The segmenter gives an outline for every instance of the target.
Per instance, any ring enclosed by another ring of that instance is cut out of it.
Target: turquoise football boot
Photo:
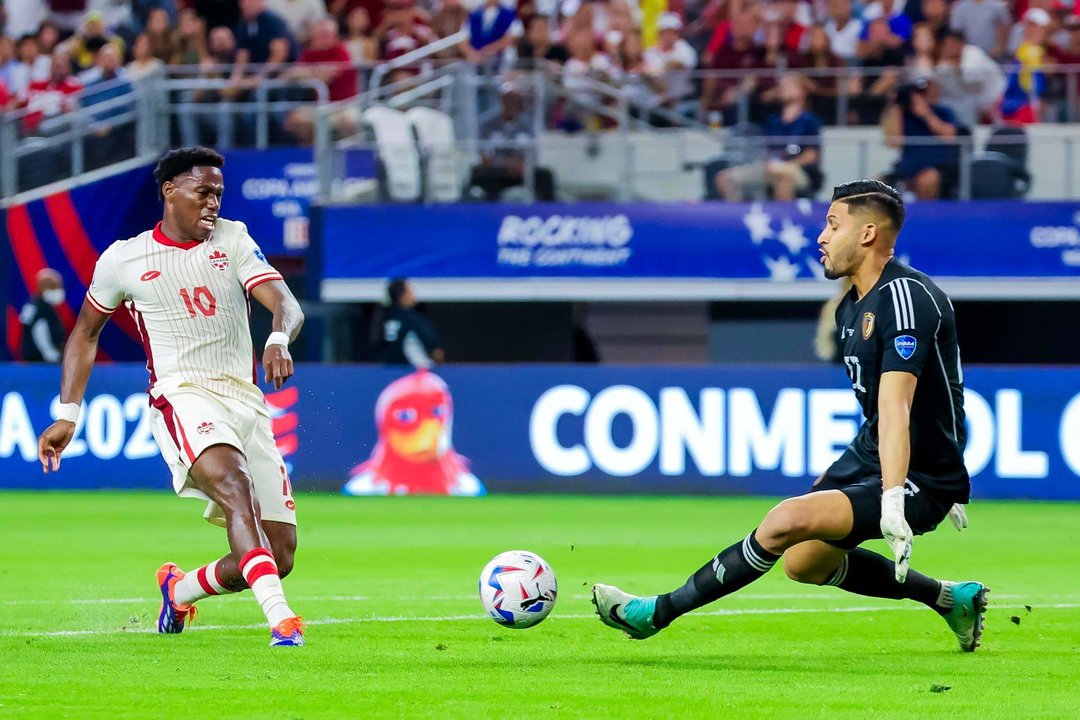
[[[642,640],[657,634],[660,630],[653,625],[653,617],[658,596],[638,597],[627,594],[615,587],[596,583],[592,592],[593,597],[592,601],[602,622],[610,627],[620,630],[633,639]]]
[[[969,581],[967,582],[951,583],[953,606],[951,610],[943,616],[957,638],[961,650],[965,652],[974,652],[979,645],[984,625],[984,619],[987,607],[989,588],[979,582]]]

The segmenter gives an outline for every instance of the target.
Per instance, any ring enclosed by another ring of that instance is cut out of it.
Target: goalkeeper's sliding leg
[[[644,639],[659,632],[681,616],[739,590],[764,576],[783,555],[787,574],[797,581],[821,585],[829,584],[860,595],[920,601],[943,616],[954,631],[962,649],[972,652],[978,643],[985,611],[987,590],[981,583],[945,583],[909,569],[903,583],[897,581],[893,560],[856,546],[868,539],[880,536],[881,480],[876,479],[876,496],[872,480],[835,490],[825,490],[786,500],[772,509],[754,531],[721,552],[692,575],[685,584],[666,594],[637,598],[611,586],[599,584],[593,588],[593,600],[602,622],[636,639]],[[938,508],[929,496],[922,499],[908,498],[906,515],[915,535],[933,529],[948,512],[948,507]]]

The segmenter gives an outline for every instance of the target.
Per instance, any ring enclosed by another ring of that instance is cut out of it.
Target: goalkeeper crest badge
[[[870,312],[866,312],[863,317],[862,326],[862,336],[865,341],[870,338],[874,330],[875,324],[875,315]]]
[[[915,338],[909,335],[902,335],[895,338],[894,345],[897,352],[904,360],[908,360],[914,355],[917,346],[917,342]]]

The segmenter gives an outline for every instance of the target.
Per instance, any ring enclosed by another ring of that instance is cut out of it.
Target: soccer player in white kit
[[[39,439],[39,456],[45,472],[59,470],[62,451],[70,443],[96,354],[99,334],[112,313],[124,306],[135,320],[146,352],[153,433],[179,496],[207,499],[206,519],[227,529],[230,553],[188,574],[168,562],[158,570],[157,581],[163,600],[158,622],[159,633],[178,634],[195,614],[196,600],[251,588],[271,627],[271,646],[303,646],[303,624],[286,602],[281,581],[292,569],[296,542],[296,512],[286,468],[272,435],[270,420],[258,383],[249,323],[249,296],[273,312],[273,325],[263,353],[264,378],[279,388],[294,372],[288,345],[298,334],[304,319],[298,302],[241,223],[219,218],[223,191],[222,157],[211,149],[197,147],[172,150],[158,162],[154,175],[164,207],[163,220],[152,230],[109,246],[98,260],[90,288],[63,356],[60,413]]]

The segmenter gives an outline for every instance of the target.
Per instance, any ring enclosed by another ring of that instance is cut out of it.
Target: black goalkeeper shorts
[[[855,481],[833,477],[826,473],[814,483],[811,492],[838,490],[844,493],[850,501],[853,512],[853,531],[844,539],[824,541],[840,549],[851,550],[868,540],[882,538],[880,527],[883,486],[881,475],[871,475]],[[908,480],[905,485],[905,517],[914,535],[920,535],[933,531],[947,515],[953,504],[952,500],[944,499]]]

